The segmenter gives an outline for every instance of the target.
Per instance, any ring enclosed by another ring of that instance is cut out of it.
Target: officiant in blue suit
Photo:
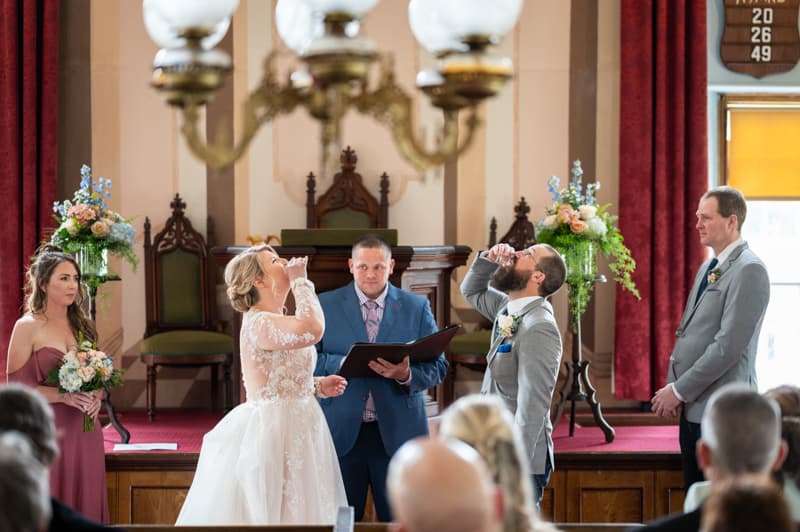
[[[728,186],[720,186],[707,191],[698,203],[696,227],[702,244],[712,248],[715,256],[700,267],[689,295],[676,335],[676,342],[669,361],[666,386],[656,392],[651,402],[654,413],[665,416],[680,416],[679,434],[685,486],[687,490],[692,483],[704,480],[696,459],[696,444],[701,435],[701,419],[710,396],[727,383],[739,381],[757,389],[755,363],[759,334],[770,296],[770,283],[765,265],[749,248],[741,236],[741,229],[745,220],[747,208],[745,199],[740,191]]]
[[[320,401],[331,431],[338,456],[349,503],[354,507],[356,521],[363,518],[368,486],[371,487],[378,520],[388,523],[392,518],[386,495],[386,474],[390,458],[405,441],[429,433],[423,391],[440,383],[446,375],[447,361],[442,354],[435,361],[423,363],[409,363],[408,357],[396,365],[380,358],[370,363],[370,368],[381,376],[374,378],[351,378],[344,394],[336,398],[324,398]],[[320,298],[326,322],[324,337],[317,345],[318,358],[315,375],[324,376],[336,373],[352,344],[356,342],[410,342],[438,331],[428,300],[398,288],[387,282],[394,266],[390,247],[377,236],[367,235],[354,244],[349,265],[354,281],[344,287],[320,294]]]

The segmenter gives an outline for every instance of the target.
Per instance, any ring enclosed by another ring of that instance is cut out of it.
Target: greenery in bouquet
[[[80,335],[78,345],[75,349],[71,350],[65,355],[59,368],[52,370],[48,376],[48,382],[58,383],[58,390],[62,393],[91,392],[99,390],[108,390],[123,384],[122,374],[124,370],[114,369],[112,359],[102,351],[97,350],[95,345],[91,342],[86,340]],[[94,430],[94,422],[92,418],[85,414],[83,428],[84,432],[90,432]]]
[[[637,266],[616,224],[617,217],[608,213],[609,204],[597,206],[596,195],[601,183],[595,182],[583,186],[583,172],[580,161],[576,159],[571,170],[571,178],[567,188],[560,188],[560,180],[555,175],[548,180],[548,189],[552,196],[553,204],[547,208],[545,217],[538,221],[536,228],[537,242],[551,245],[563,255],[568,265],[567,281],[570,291],[570,309],[576,322],[580,319],[590,299],[594,284],[595,270],[588,276],[573,266],[581,259],[580,255],[593,245],[607,259],[615,281],[640,300],[640,295],[631,276]]]
[[[81,177],[80,188],[75,192],[72,199],[54,203],[53,210],[58,225],[51,238],[52,243],[71,255],[83,250],[97,257],[104,251],[123,258],[135,269],[138,262],[133,248],[135,230],[130,221],[109,208],[106,202],[111,196],[112,180],[101,177],[93,181],[90,166],[84,165],[80,169]]]

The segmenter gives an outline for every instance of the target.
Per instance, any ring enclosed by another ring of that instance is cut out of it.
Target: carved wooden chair
[[[185,203],[177,193],[170,205],[173,210],[163,229],[151,240],[151,227],[149,217],[145,221],[144,253],[146,298],[146,328],[139,355],[147,369],[147,412],[151,422],[155,415],[157,366],[180,367],[196,367],[211,366],[212,404],[217,405],[219,366],[223,368],[224,410],[228,410],[232,407],[231,384],[231,365],[233,360],[234,344],[232,336],[219,332],[221,328],[215,320],[214,282],[213,265],[209,265],[207,247],[202,235],[195,230],[184,214]]]
[[[449,348],[446,354],[450,368],[444,384],[444,406],[451,404],[455,399],[455,383],[458,366],[463,366],[476,371],[483,371],[486,367],[486,361],[485,357],[491,344],[491,322],[482,317],[478,329],[473,332],[456,335],[450,343]],[[523,196],[515,207],[515,219],[508,231],[500,238],[499,242],[511,244],[515,249],[523,249],[536,243],[534,225],[527,219],[530,208]],[[497,242],[496,234],[497,226],[496,218],[491,218],[488,247],[494,246]]]
[[[388,228],[388,207],[389,177],[385,172],[381,175],[379,200],[375,198],[364,186],[361,174],[356,173],[357,153],[348,146],[340,155],[341,171],[335,174],[333,185],[316,200],[316,179],[313,173],[309,173],[307,180],[307,228]]]

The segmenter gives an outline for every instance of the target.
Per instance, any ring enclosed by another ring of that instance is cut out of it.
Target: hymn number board
[[[722,61],[729,70],[761,78],[767,75],[786,72],[794,68],[800,59],[800,33],[798,29],[798,19],[800,0],[723,0],[725,21],[720,50]]]

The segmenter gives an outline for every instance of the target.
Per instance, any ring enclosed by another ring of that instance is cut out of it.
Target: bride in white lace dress
[[[338,507],[348,505],[335,450],[326,420],[315,398],[341,395],[347,383],[341,376],[312,377],[317,357],[314,346],[323,335],[324,317],[312,283],[306,277],[306,258],[281,259],[268,245],[250,247],[232,259],[224,272],[228,295],[234,308],[243,312],[240,340],[241,362],[247,401],[228,413],[204,438],[195,477],[175,525],[254,524],[331,524],[335,522]],[[291,288],[296,304],[295,315],[283,315],[284,303]]]

